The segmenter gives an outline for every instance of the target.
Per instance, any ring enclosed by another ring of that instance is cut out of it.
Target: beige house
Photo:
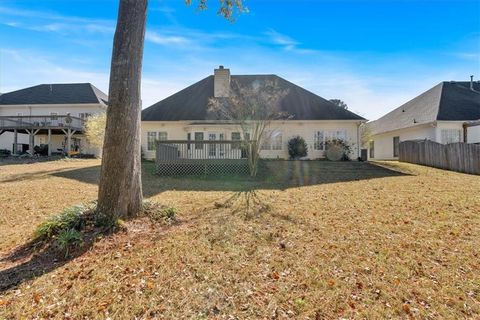
[[[372,136],[369,148],[369,158],[379,160],[391,160],[398,159],[399,142],[409,140],[428,140],[445,144],[457,142],[480,143],[480,138],[475,121],[468,126],[471,121],[480,119],[480,82],[462,82],[450,81],[439,84],[369,124],[372,132]]]
[[[279,107],[280,111],[290,115],[288,120],[272,121],[267,131],[266,137],[261,149],[261,157],[288,159],[287,141],[294,136],[300,136],[304,138],[308,146],[308,152],[307,159],[319,159],[325,156],[325,142],[333,138],[345,140],[352,148],[350,158],[355,159],[360,155],[359,126],[366,120],[358,115],[337,106],[327,100],[288,81],[275,75],[231,75],[229,70],[221,66],[214,70],[214,74],[147,108],[142,111],[142,149],[145,159],[155,159],[156,140],[179,140],[196,142],[193,147],[190,147],[180,156],[193,159],[206,152],[209,158],[233,158],[240,157],[239,151],[228,146],[201,144],[197,141],[231,140],[235,141],[244,139],[239,125],[232,122],[212,117],[208,110],[209,100],[214,97],[228,97],[231,84],[234,80],[244,88],[249,88],[260,82],[274,80],[287,94],[280,100]]]
[[[14,153],[30,152],[34,146],[49,145],[48,154],[63,153],[68,152],[90,154],[101,156],[101,150],[90,146],[84,135],[84,121],[91,115],[106,111],[108,96],[90,83],[74,83],[72,84],[43,84],[3,94],[0,97],[0,149],[6,149]]]

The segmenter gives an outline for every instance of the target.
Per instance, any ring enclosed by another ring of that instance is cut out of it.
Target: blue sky
[[[144,62],[142,96],[145,107],[211,74],[215,66],[222,65],[230,68],[233,74],[277,74],[328,99],[339,98],[346,102],[350,109],[370,119],[375,119],[443,80],[468,80],[471,73],[480,79],[480,0],[335,0],[251,0],[245,2],[251,12],[237,18],[235,23],[228,22],[216,15],[219,0],[209,0],[209,10],[199,13],[193,5],[188,8],[183,0],[150,0]],[[0,0],[0,93],[42,83],[77,82],[90,82],[107,92],[111,49],[118,4],[117,0]]]

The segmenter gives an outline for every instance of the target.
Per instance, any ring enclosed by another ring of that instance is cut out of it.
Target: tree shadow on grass
[[[91,248],[100,234],[104,236],[113,234],[113,231],[107,233],[92,230],[83,233],[84,237],[81,245],[73,247],[67,256],[63,250],[62,251],[54,241],[47,241],[38,239],[34,239],[17,248],[8,255],[0,259],[0,263],[6,266],[3,270],[0,270],[0,294],[19,285],[24,282],[33,279],[50,272],[64,265],[70,261],[82,255]]]
[[[161,176],[155,175],[155,164],[151,162],[144,162],[142,166],[142,177],[144,196],[149,197],[167,191],[177,190],[182,191],[228,191],[239,192],[251,190],[282,190],[299,187],[344,182],[350,182],[382,178],[409,176],[410,174],[388,168],[371,163],[359,162],[302,161],[263,161],[257,178],[245,176]],[[55,172],[50,175],[92,184],[98,184],[99,178],[100,166],[91,167]]]

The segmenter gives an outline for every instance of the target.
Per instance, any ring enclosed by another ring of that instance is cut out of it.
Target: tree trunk
[[[100,181],[98,199],[98,210],[113,219],[121,217],[134,216],[141,210],[142,202],[140,133],[141,125],[141,74],[146,20],[147,0],[120,0],[118,17],[113,47],[109,89],[109,97]]]

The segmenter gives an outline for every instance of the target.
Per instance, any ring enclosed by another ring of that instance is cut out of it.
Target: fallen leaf
[[[36,304],[40,303],[41,299],[41,298],[40,294],[36,293],[33,295],[33,299]]]

